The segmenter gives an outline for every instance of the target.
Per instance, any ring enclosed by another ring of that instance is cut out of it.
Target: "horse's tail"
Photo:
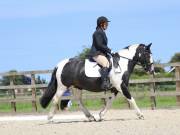
[[[40,103],[43,108],[46,108],[49,104],[55,94],[57,90],[57,81],[56,77],[57,67],[53,70],[52,76],[47,88],[43,94],[43,95],[40,99]]]

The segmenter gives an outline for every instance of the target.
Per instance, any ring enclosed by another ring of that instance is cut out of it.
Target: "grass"
[[[158,108],[167,108],[176,107],[176,97],[156,97],[157,107]],[[91,110],[98,110],[102,108],[103,106],[103,100],[99,99],[93,100],[87,99],[89,100],[84,100],[83,102],[86,107]],[[118,97],[113,101],[112,106],[113,109],[123,109],[128,108],[128,104],[126,99],[122,97]],[[17,111],[19,113],[28,113],[32,112],[32,103],[30,102],[26,102],[28,103],[16,103]],[[151,108],[151,102],[150,98],[146,97],[140,97],[142,98],[137,98],[135,99],[137,104],[140,108]],[[0,112],[6,113],[7,112],[11,112],[12,108],[10,103],[0,103]],[[39,113],[44,112],[48,112],[50,107],[50,104],[47,109],[43,109],[38,102],[37,106],[38,110]],[[76,101],[73,101],[73,104],[71,108],[70,107],[70,111],[73,111],[78,110],[78,105]]]
[[[160,108],[164,108],[165,107],[166,108],[171,107],[175,107],[177,105],[176,101],[176,97],[168,97],[160,98],[162,97],[157,97],[157,107]]]
[[[176,97],[158,97],[156,98],[157,108],[167,108],[176,107]],[[84,102],[83,102],[86,107],[91,110],[97,110],[102,108],[103,106],[103,101],[99,99],[95,100],[84,100]],[[128,105],[128,103],[126,99],[121,97],[119,97],[115,99],[112,104],[112,108],[115,109],[124,109],[129,108]],[[141,98],[135,99],[137,104],[140,108],[151,108],[151,99],[147,97],[143,97]],[[78,106],[76,102],[73,102],[73,104],[71,108],[72,111],[77,109]]]

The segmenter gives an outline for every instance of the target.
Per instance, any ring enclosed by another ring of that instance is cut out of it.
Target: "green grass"
[[[16,109],[18,113],[31,113],[33,111],[32,104],[31,102],[19,103],[18,101],[16,104]],[[0,103],[0,114],[1,112],[3,113],[10,112],[14,110],[11,108],[11,103]],[[48,109],[44,109],[39,105],[41,104],[37,103],[38,112],[45,112],[49,111],[50,106],[48,107],[46,108]]]
[[[0,112],[9,112],[11,110],[11,106],[9,102],[9,104],[7,103],[0,103]]]
[[[167,108],[176,107],[176,97],[157,97],[156,100],[157,104],[157,108]],[[89,109],[92,110],[97,110],[102,108],[103,106],[103,101],[99,99],[95,100],[85,100],[83,101],[85,106]],[[112,108],[115,109],[123,109],[128,108],[128,103],[126,99],[121,97],[121,98],[119,97],[115,99],[112,104]],[[141,98],[135,99],[137,104],[140,108],[151,108],[151,99],[147,97],[143,97]],[[74,100],[73,105],[70,110],[72,111],[77,110],[78,106],[76,102]]]
[[[176,105],[176,97],[167,97],[161,98],[163,97],[157,97],[157,106],[158,108],[162,108],[175,107]]]
[[[156,97],[157,107],[158,108],[168,108],[175,107],[176,105],[176,97]],[[91,100],[87,99],[89,100],[84,100],[83,102],[86,107],[91,110],[98,110],[102,108],[103,106],[103,101],[100,99],[95,100]],[[128,108],[128,104],[124,97],[118,97],[113,101],[112,106],[113,109],[121,109]],[[30,102],[26,103],[16,103],[17,108],[17,112],[21,113],[21,112],[25,113],[32,112],[32,103]],[[150,98],[146,97],[142,97],[142,98],[135,99],[137,104],[140,108],[151,108],[151,102]],[[9,103],[0,103],[0,112],[11,112],[11,104]],[[38,111],[39,113],[44,112],[48,112],[50,107],[49,105],[47,109],[43,109],[38,103],[37,105]],[[73,101],[73,104],[70,110],[71,111],[79,110],[78,109],[78,105],[76,101]]]

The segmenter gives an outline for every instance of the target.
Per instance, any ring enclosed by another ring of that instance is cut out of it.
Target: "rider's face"
[[[102,26],[103,30],[106,30],[108,26],[108,22],[104,22],[103,24],[102,22]]]

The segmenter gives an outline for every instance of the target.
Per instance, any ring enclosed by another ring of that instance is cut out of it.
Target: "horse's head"
[[[146,46],[147,45],[141,44],[140,44],[136,52],[136,61],[143,67],[145,71],[150,73],[153,74],[154,72],[154,67],[152,55],[151,51],[150,47],[151,48],[152,43],[150,43],[150,44]]]

